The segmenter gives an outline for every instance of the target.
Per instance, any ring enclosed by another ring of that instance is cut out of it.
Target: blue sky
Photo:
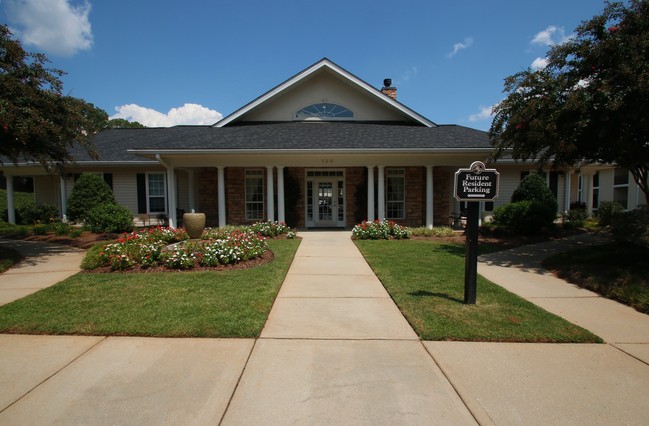
[[[502,99],[503,78],[542,62],[549,45],[565,41],[579,23],[601,12],[605,2],[598,0],[548,0],[364,1],[289,1],[47,0],[0,0],[0,23],[7,23],[28,50],[46,53],[54,66],[67,72],[63,79],[66,94],[85,99],[111,114],[151,125],[206,124],[219,120],[325,56],[378,89],[384,78],[392,78],[401,102],[438,124],[458,124],[488,131],[491,122],[490,107]]]

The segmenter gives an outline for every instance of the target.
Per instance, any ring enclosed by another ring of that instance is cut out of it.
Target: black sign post
[[[465,231],[466,237],[465,266],[465,281],[464,304],[475,304],[477,292],[477,261],[478,241],[479,207],[479,201],[492,201],[498,197],[499,175],[495,169],[486,169],[482,162],[476,161],[467,169],[459,169],[455,174],[455,198],[460,201],[467,201],[467,223]]]

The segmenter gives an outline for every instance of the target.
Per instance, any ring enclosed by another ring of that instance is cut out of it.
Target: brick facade
[[[217,199],[218,177],[218,173],[216,168],[204,168],[199,170],[196,175],[196,179],[198,190],[198,195],[197,199],[198,203],[198,212],[205,213],[206,217],[206,226],[210,227],[214,227],[218,226],[218,210]]]
[[[426,207],[426,167],[403,167],[405,174],[405,218],[394,220],[402,225],[416,227],[425,225]],[[367,167],[347,167],[345,171],[345,192],[346,225],[349,229],[367,217]],[[291,226],[305,228],[305,183],[306,167],[285,167],[284,172],[285,196],[285,210],[286,222]],[[245,167],[226,167],[224,172],[226,192],[226,223],[235,225],[256,222],[245,219]],[[203,168],[197,172],[198,200],[198,211],[206,213],[206,225],[213,227],[218,226],[218,209],[217,200],[218,174],[216,168]],[[452,208],[449,193],[452,183],[453,170],[447,167],[435,167],[433,171],[434,187],[434,226],[448,225]],[[274,171],[275,219],[278,217],[277,204],[277,170]],[[264,195],[266,194],[267,168],[258,168],[264,172]],[[265,199],[264,214],[266,218],[268,203]],[[375,192],[378,188],[377,176],[375,172]],[[375,193],[375,204],[379,198]],[[375,205],[375,213],[379,207]]]

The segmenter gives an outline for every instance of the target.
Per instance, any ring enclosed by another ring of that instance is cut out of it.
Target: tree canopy
[[[92,158],[96,158],[91,140],[91,136],[106,128],[138,126],[143,126],[138,123],[126,123],[110,121],[106,112],[81,99],[63,95],[61,77],[65,72],[47,67],[49,61],[44,54],[26,52],[18,41],[13,39],[10,31],[5,25],[0,25],[0,155],[13,162],[26,161],[35,161],[50,169],[61,170],[65,164],[73,161],[68,150],[75,142],[86,148]]]
[[[603,12],[577,27],[575,36],[562,44],[553,46],[548,52],[546,68],[536,70],[529,69],[505,78],[504,91],[507,97],[494,108],[494,118],[490,131],[490,141],[494,147],[493,160],[509,154],[518,160],[536,160],[541,163],[551,162],[556,165],[577,165],[587,163],[616,164],[629,170],[645,195],[649,199],[649,41],[649,0],[630,0],[627,6],[622,3],[606,3]]]

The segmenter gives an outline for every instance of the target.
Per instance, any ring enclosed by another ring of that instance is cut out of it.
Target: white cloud
[[[447,57],[451,58],[455,56],[460,50],[466,49],[472,45],[474,41],[472,37],[466,37],[463,42],[459,42],[454,44],[452,52],[448,53]]]
[[[548,59],[546,58],[542,58],[538,57],[532,62],[531,66],[532,70],[540,70],[546,68],[546,67],[548,63]]]
[[[481,106],[479,112],[475,114],[470,115],[469,117],[469,121],[472,122],[481,121],[485,120],[489,118],[493,115],[493,110],[495,106],[496,105],[492,105],[487,107]]]
[[[171,109],[165,114],[150,108],[143,107],[135,104],[128,104],[116,107],[117,114],[110,117],[110,119],[121,118],[131,121],[136,121],[148,127],[169,127],[177,125],[210,125],[215,123],[222,118],[222,114],[197,104],[186,103],[181,107]]]
[[[63,56],[71,56],[79,51],[88,50],[92,47],[93,39],[90,23],[88,19],[91,7],[87,0],[76,6],[72,5],[69,0],[5,0],[7,17],[12,25],[12,30],[24,44],[34,46],[48,53]]]
[[[412,78],[416,77],[418,73],[418,69],[414,66],[403,74],[403,81],[408,81]]]
[[[551,25],[544,30],[537,33],[534,37],[530,43],[532,44],[541,45],[551,46],[557,44],[562,44],[570,40],[575,35],[566,35],[564,28]]]

